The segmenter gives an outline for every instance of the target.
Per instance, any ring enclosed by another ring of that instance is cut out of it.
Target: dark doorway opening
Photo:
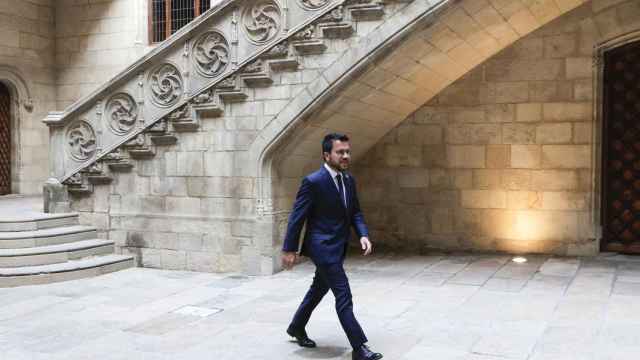
[[[12,146],[11,133],[11,116],[12,112],[11,105],[11,96],[8,87],[0,82],[0,195],[5,195],[11,193],[11,160],[12,156],[11,151]]]
[[[603,251],[640,254],[640,42],[634,42],[609,51],[604,56],[603,99],[603,126],[602,207],[603,235],[601,246]]]

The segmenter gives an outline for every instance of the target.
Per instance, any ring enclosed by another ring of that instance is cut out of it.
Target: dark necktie
[[[338,185],[340,196],[342,203],[345,207],[346,209],[346,204],[344,188],[341,174],[338,174],[336,177]]]

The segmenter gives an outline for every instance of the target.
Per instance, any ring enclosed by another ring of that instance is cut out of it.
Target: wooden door
[[[11,150],[12,146],[11,135],[11,102],[9,90],[4,84],[0,83],[0,195],[10,194],[11,190]]]
[[[626,253],[640,253],[640,41],[611,50],[605,54],[604,75],[603,130],[603,186],[602,191],[603,233],[602,250]]]

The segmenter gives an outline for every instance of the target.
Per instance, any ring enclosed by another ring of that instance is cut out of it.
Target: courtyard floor
[[[524,265],[511,262],[509,256],[460,254],[454,255],[409,256],[388,254],[368,257],[352,256],[347,264],[355,302],[355,313],[369,337],[372,348],[391,360],[508,359],[637,359],[640,353],[640,258],[611,255],[587,259],[532,257]],[[333,309],[333,296],[329,293],[312,317],[307,331],[320,347],[313,349],[301,349],[286,336],[285,329],[313,276],[313,265],[305,262],[292,270],[265,277],[248,277],[230,274],[212,274],[135,268],[94,278],[47,285],[0,289],[0,360],[35,359],[172,359],[260,360],[303,359],[351,359],[350,349]]]

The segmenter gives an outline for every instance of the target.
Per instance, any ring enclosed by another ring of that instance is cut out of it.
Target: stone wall
[[[360,181],[361,198],[376,242],[387,247],[417,249],[433,248],[569,254],[595,254],[598,250],[592,215],[593,138],[593,56],[595,43],[640,27],[640,4],[633,1],[594,1],[586,4],[521,39],[451,85],[409,117],[376,145],[356,167],[355,172]]]
[[[20,1],[0,0],[0,81],[7,85],[12,93],[13,117],[12,192],[26,194],[40,193],[43,182],[48,177],[48,129],[41,121],[49,110],[55,109],[55,78],[52,64],[54,57],[54,18],[53,1],[45,0],[26,0]]]
[[[148,34],[148,0],[57,0],[56,5],[56,47],[55,60],[57,76],[57,109],[63,109],[103,84],[150,49]]]

